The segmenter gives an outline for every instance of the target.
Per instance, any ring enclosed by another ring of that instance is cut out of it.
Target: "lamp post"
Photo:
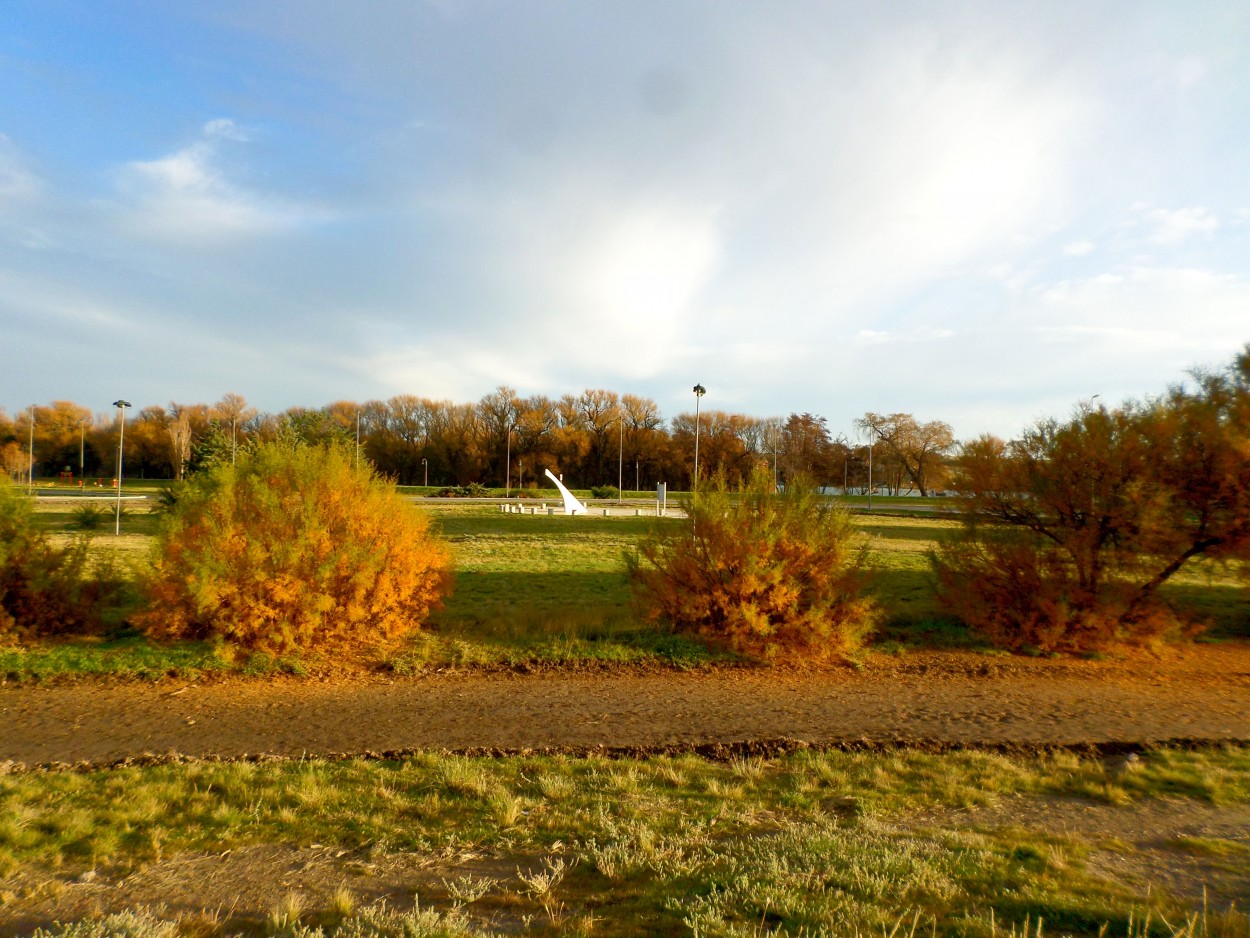
[[[510,445],[513,428],[509,426],[507,432],[506,457],[506,467],[505,496],[506,498],[510,497]]]
[[[355,421],[355,468],[359,470],[360,450],[360,413],[357,409]]]
[[[692,390],[696,397],[696,425],[694,459],[694,476],[692,484],[692,491],[697,490],[697,485],[699,477],[699,424],[700,402],[702,397],[706,393],[706,389],[700,384],[696,384]]]
[[[80,418],[79,422],[80,428],[80,464],[79,479],[82,480],[85,472],[84,464],[85,424],[85,420]]]
[[[133,406],[127,401],[119,399],[112,404],[118,408],[119,418],[119,446],[117,466],[117,481],[118,489],[115,518],[115,534],[120,536],[120,520],[122,493],[123,473],[124,437],[125,409]]]
[[[774,427],[774,443],[773,447],[774,465],[774,495],[778,490],[778,456],[779,432],[778,428]]]
[[[870,438],[868,449],[868,480],[867,503],[867,509],[871,510],[871,503],[873,488],[873,475],[872,471],[873,465],[872,461],[873,453],[873,442]]]
[[[33,468],[34,464],[33,449],[33,435],[35,420],[35,406],[31,405],[29,409],[30,415],[29,438],[28,484],[28,494],[33,494]]]
[[[635,464],[636,476],[636,480],[635,491],[640,493],[640,474],[639,461],[636,457]]]
[[[620,426],[620,439],[618,455],[618,505],[623,505],[623,447],[624,425],[624,413],[622,412],[618,419]]]
[[[423,466],[424,479],[423,484],[426,487],[428,487],[428,462],[427,458],[423,457],[421,461]]]

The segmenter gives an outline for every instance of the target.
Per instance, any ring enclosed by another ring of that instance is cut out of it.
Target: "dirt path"
[[[877,658],[864,669],[826,672],[726,671],[705,673],[473,674],[326,682],[244,682],[0,687],[0,764],[106,763],[149,754],[231,758],[261,754],[285,756],[353,754],[417,749],[550,749],[683,747],[787,738],[828,745],[860,740],[886,744],[901,740],[952,745],[1066,745],[1155,742],[1169,739],[1250,740],[1250,645],[1196,646],[1162,659],[1143,654],[1115,661],[1051,661],[936,652]]]

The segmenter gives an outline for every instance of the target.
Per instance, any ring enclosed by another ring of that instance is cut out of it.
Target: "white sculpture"
[[[566,516],[567,515],[587,514],[587,507],[576,498],[549,469],[544,469],[545,474],[556,486],[562,497]]]

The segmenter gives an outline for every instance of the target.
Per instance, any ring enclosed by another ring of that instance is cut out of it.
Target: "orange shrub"
[[[1103,649],[1121,642],[1146,640],[1167,632],[1187,631],[1174,614],[1161,602],[1132,606],[1137,591],[1130,582],[1101,580],[1094,589],[1081,583],[1070,560],[1058,549],[1029,534],[1012,531],[987,532],[982,529],[943,544],[933,557],[940,603],[954,615],[1001,646],[1018,650],[1074,652]]]
[[[257,446],[234,466],[221,465],[193,478],[180,493],[158,536],[148,593],[149,609],[139,619],[149,635],[158,639],[221,639],[248,648],[279,654],[305,649],[348,650],[389,647],[420,627],[450,587],[449,552],[429,531],[427,517],[366,467],[354,468],[352,453],[342,447],[314,448],[287,441]]]
[[[32,638],[99,632],[105,603],[115,598],[117,583],[93,577],[88,571],[87,539],[81,538],[64,547],[56,546],[35,526],[30,501],[5,478],[0,478],[0,643],[19,642]]]
[[[782,494],[772,495],[772,473],[760,470],[739,490],[731,492],[722,477],[705,484],[687,507],[688,523],[662,522],[627,560],[635,595],[644,615],[742,653],[770,657],[821,660],[844,655],[857,648],[876,623],[876,608],[862,595],[864,554],[861,535],[853,529],[848,513],[803,484],[792,482]]]

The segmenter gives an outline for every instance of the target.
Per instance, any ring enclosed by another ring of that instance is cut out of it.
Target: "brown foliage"
[[[1245,558],[1250,552],[1250,350],[1225,371],[1199,374],[1196,389],[1173,388],[1164,398],[1111,410],[1084,405],[1067,422],[1041,421],[1010,444],[987,436],[966,445],[956,462],[955,483],[963,494],[965,531],[961,541],[947,545],[934,557],[942,601],[958,616],[1008,646],[1076,650],[1147,637],[1178,627],[1178,619],[1160,598],[1158,588],[1196,557]]]
[[[739,652],[754,655],[824,660],[853,652],[874,625],[877,610],[862,594],[864,556],[860,536],[853,528],[846,512],[801,484],[792,482],[782,494],[772,496],[772,473],[758,468],[747,485],[731,492],[722,475],[700,489],[688,507],[689,523],[663,523],[629,559],[629,568],[639,606],[649,618],[666,620],[676,627]]]
[[[103,608],[118,586],[106,576],[93,576],[88,573],[87,543],[84,538],[64,547],[55,546],[35,527],[29,503],[7,480],[0,478],[0,643],[19,642],[34,638],[93,633],[101,629]]]

